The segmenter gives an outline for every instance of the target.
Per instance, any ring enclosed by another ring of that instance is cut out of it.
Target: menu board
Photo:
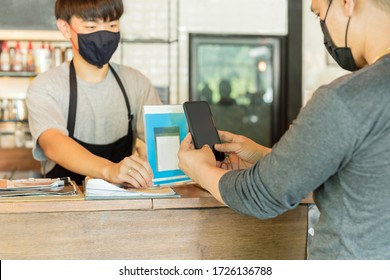
[[[26,1],[16,0],[1,0],[0,13],[0,29],[5,30],[57,30],[56,24],[56,20],[54,12],[54,8],[56,0],[30,0]]]

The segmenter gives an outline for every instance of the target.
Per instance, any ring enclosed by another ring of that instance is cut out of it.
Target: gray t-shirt
[[[110,70],[107,76],[101,83],[88,83],[77,76],[78,94],[78,101],[74,137],[84,142],[92,144],[109,144],[126,135],[128,131],[127,110],[122,92],[113,74]],[[47,72],[41,74],[33,80],[29,86],[26,99],[28,108],[30,130],[34,140],[33,155],[35,159],[42,162],[45,172],[49,172],[55,164],[47,159],[37,140],[42,133],[48,129],[53,128],[59,129],[68,135],[67,122],[69,103],[69,63],[63,64]],[[111,64],[118,74],[125,88],[130,103],[131,111],[134,117],[133,122],[133,128],[134,136],[144,140],[143,105],[152,104],[161,104],[159,97],[149,80],[139,72],[129,67]]]
[[[314,190],[314,199],[321,213],[312,244],[308,255],[309,259],[390,259],[390,68],[390,55],[387,55],[374,64],[337,80],[318,89],[293,123],[291,127],[273,148],[272,152],[260,160],[248,170],[227,172],[220,180],[219,187],[223,200],[232,208],[241,213],[263,218],[271,218],[297,206],[302,198]]]

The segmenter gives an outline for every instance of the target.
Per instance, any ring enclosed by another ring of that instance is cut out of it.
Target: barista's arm
[[[114,163],[106,159],[93,154],[61,131],[57,129],[48,129],[42,133],[38,139],[38,143],[44,152],[47,158],[55,162],[68,170],[91,177],[102,178],[113,183],[129,183],[135,187],[142,188],[150,187],[152,184],[152,171],[148,162],[135,155],[129,157],[125,157],[120,163]],[[132,170],[130,174],[127,171]]]

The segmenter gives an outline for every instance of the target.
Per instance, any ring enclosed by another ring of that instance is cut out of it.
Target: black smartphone
[[[213,152],[217,161],[223,161],[225,157],[224,153],[215,150],[213,145],[221,143],[217,130],[214,124],[212,115],[211,110],[209,104],[205,101],[188,101],[183,104],[183,108],[185,113],[189,130],[192,136],[193,142],[196,149],[202,148],[205,144],[209,145]]]

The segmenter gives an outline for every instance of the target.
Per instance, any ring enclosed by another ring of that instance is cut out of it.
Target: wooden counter
[[[306,255],[307,221],[308,210],[306,204],[302,204],[292,211],[270,220],[261,220],[241,215],[217,202],[209,193],[193,185],[174,188],[182,197],[165,199],[111,200],[89,201],[84,200],[25,202],[0,202],[0,259],[184,259],[304,259]]]

